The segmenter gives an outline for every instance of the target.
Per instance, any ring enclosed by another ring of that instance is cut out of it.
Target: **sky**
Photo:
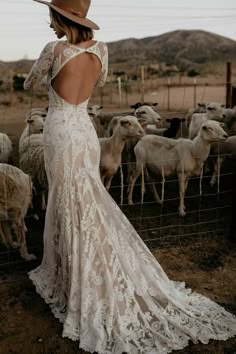
[[[91,4],[88,17],[99,25],[101,29],[95,32],[95,39],[110,42],[128,38],[143,38],[151,36],[156,36],[171,31],[183,29],[196,29],[205,30],[211,32],[236,40],[236,0],[148,0],[144,1],[138,0],[91,0]],[[32,59],[36,59],[47,42],[52,41],[56,39],[54,32],[49,27],[48,7],[32,0],[0,0],[1,9],[0,14],[0,60],[5,61],[15,61],[23,58]]]

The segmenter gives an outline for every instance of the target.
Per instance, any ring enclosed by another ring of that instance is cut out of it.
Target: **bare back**
[[[98,79],[101,68],[101,60],[97,56],[92,53],[86,51],[79,54],[74,57],[67,62],[58,73],[52,81],[52,86],[58,95],[68,102],[77,105],[84,101],[91,96],[94,87]],[[97,42],[91,41],[81,43],[79,47],[75,46],[74,47],[85,49],[91,48]]]

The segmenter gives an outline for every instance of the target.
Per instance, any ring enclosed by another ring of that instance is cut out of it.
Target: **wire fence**
[[[165,179],[165,186],[163,192],[163,181],[156,179],[156,188],[164,196],[162,205],[157,203],[150,188],[149,182],[145,181],[146,192],[142,203],[142,182],[140,177],[134,187],[134,205],[128,205],[127,194],[127,163],[124,156],[122,163],[123,175],[118,171],[114,178],[109,192],[138,232],[141,237],[150,248],[175,246],[193,243],[203,243],[210,238],[219,238],[230,237],[232,230],[234,205],[234,180],[236,170],[233,155],[228,153],[220,173],[220,177],[214,186],[210,185],[211,175],[214,167],[210,158],[210,171],[204,172],[202,176],[191,177],[185,198],[186,208],[186,217],[181,217],[178,210],[179,200],[179,188],[177,176],[170,177]],[[194,91],[192,85],[182,86],[159,86],[157,90],[157,97],[153,95],[146,89],[144,99],[151,102],[156,97],[159,102],[158,107],[163,110],[163,114],[175,116],[176,112],[185,115],[188,108],[193,107],[194,97],[202,102],[209,101],[215,101],[224,103],[226,83],[220,83],[216,86],[206,85],[196,86]],[[24,120],[27,112],[30,108],[40,106],[41,108],[47,106],[47,96],[44,88],[43,90],[33,97],[21,92],[11,94],[7,91],[2,93],[0,109],[1,115],[0,132],[9,134],[13,144],[12,165],[19,166],[18,146],[19,138],[24,126]],[[34,208],[29,207],[28,212],[25,216],[25,224],[27,228],[26,241],[29,254],[35,254],[40,260],[43,250],[43,234],[45,211],[40,210],[41,196],[34,191]],[[90,103],[102,103],[104,107],[113,107],[113,114],[119,114],[124,108],[128,108],[130,104],[140,100],[140,85],[136,82],[129,92],[128,98],[120,102],[116,83],[109,84],[102,90],[96,89]],[[17,264],[25,264],[25,259],[20,256],[19,244],[7,245],[6,240],[0,246],[0,267],[5,267]],[[8,205],[3,202],[11,199],[6,185],[1,185],[1,200],[0,204],[5,211],[5,215],[1,210],[0,216],[2,228],[0,234],[3,242],[4,236],[4,223],[9,223],[13,242],[17,242],[17,231],[14,224],[14,218],[9,214]],[[5,104],[12,94],[12,102]],[[167,96],[169,95],[169,112],[167,109],[168,103]],[[174,98],[178,104],[174,105]],[[19,117],[18,121],[13,117]]]

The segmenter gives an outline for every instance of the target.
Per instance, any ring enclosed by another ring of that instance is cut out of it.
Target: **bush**
[[[24,90],[23,86],[25,79],[23,76],[14,75],[13,78],[13,85],[14,91],[22,91]]]
[[[192,77],[200,75],[200,73],[194,69],[190,69],[187,74],[188,74],[189,77]]]

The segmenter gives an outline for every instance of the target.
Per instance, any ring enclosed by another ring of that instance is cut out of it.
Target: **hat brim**
[[[98,30],[100,29],[98,25],[92,21],[87,18],[79,17],[68,12],[54,5],[49,2],[40,0],[32,0],[43,4],[44,4],[48,6],[53,9],[60,14],[74,22],[79,24],[83,26],[91,29]]]

